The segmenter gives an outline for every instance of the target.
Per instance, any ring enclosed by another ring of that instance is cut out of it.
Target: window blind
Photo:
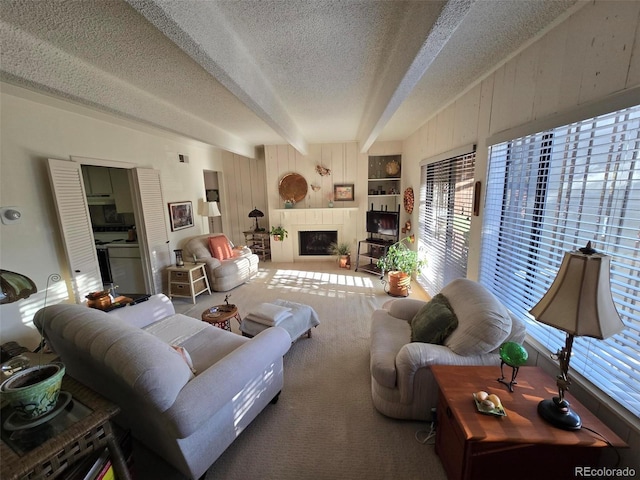
[[[470,153],[428,164],[421,167],[421,183],[419,220],[420,238],[419,250],[426,252],[427,266],[423,268],[418,278],[419,282],[428,293],[434,295],[453,279],[466,276],[467,270],[469,232],[472,212],[474,182],[475,152]]]
[[[611,289],[616,307],[626,327],[623,332],[604,340],[576,336],[570,368],[579,372],[636,415],[640,414],[640,167],[638,158],[640,151],[640,105],[494,145],[490,149],[481,259],[480,281],[505,303],[511,311],[528,322],[528,333],[555,353],[564,343],[565,333],[537,322],[527,313],[544,294],[554,279],[565,251],[574,251],[590,241],[596,250],[611,256]]]

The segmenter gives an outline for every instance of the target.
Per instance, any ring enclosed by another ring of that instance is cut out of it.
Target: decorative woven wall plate
[[[297,203],[301,201],[306,197],[308,190],[308,183],[302,175],[295,173],[289,173],[282,177],[279,183],[279,191],[280,195],[283,200],[291,200]]]

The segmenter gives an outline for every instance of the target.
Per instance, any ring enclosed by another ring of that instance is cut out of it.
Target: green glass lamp
[[[514,391],[513,386],[517,383],[516,378],[520,366],[524,365],[528,358],[528,353],[523,346],[515,342],[506,342],[500,346],[499,352],[501,360],[501,364],[500,368],[501,372],[501,377],[498,381],[508,386],[510,392]],[[506,381],[503,369],[505,364],[512,368],[512,374],[510,382]]]

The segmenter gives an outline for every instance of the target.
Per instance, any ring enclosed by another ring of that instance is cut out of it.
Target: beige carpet
[[[369,274],[340,269],[332,262],[277,264],[266,262],[261,264],[260,274],[250,282],[231,291],[229,302],[238,305],[242,317],[258,304],[280,298],[307,304],[313,307],[319,315],[321,323],[314,331],[311,340],[304,337],[295,343],[285,357],[285,384],[278,403],[267,407],[227,450],[207,472],[206,479],[391,479],[446,479],[445,473],[430,441],[426,445],[416,440],[416,435],[424,437],[429,425],[423,422],[398,421],[383,416],[374,409],[371,401],[369,367],[369,330],[371,313],[391,298],[385,294],[378,278]],[[198,318],[205,308],[223,302],[226,294],[216,292],[212,296],[200,295],[197,306],[182,300],[174,300],[177,311]],[[424,299],[424,293],[415,286],[411,297]],[[233,330],[238,333],[238,323],[233,321]]]

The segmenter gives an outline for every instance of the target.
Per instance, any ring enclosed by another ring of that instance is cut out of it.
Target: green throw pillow
[[[412,342],[421,342],[442,345],[446,339],[458,326],[458,320],[445,296],[441,294],[437,294],[424,306],[420,309],[411,321],[412,334],[411,339]]]

